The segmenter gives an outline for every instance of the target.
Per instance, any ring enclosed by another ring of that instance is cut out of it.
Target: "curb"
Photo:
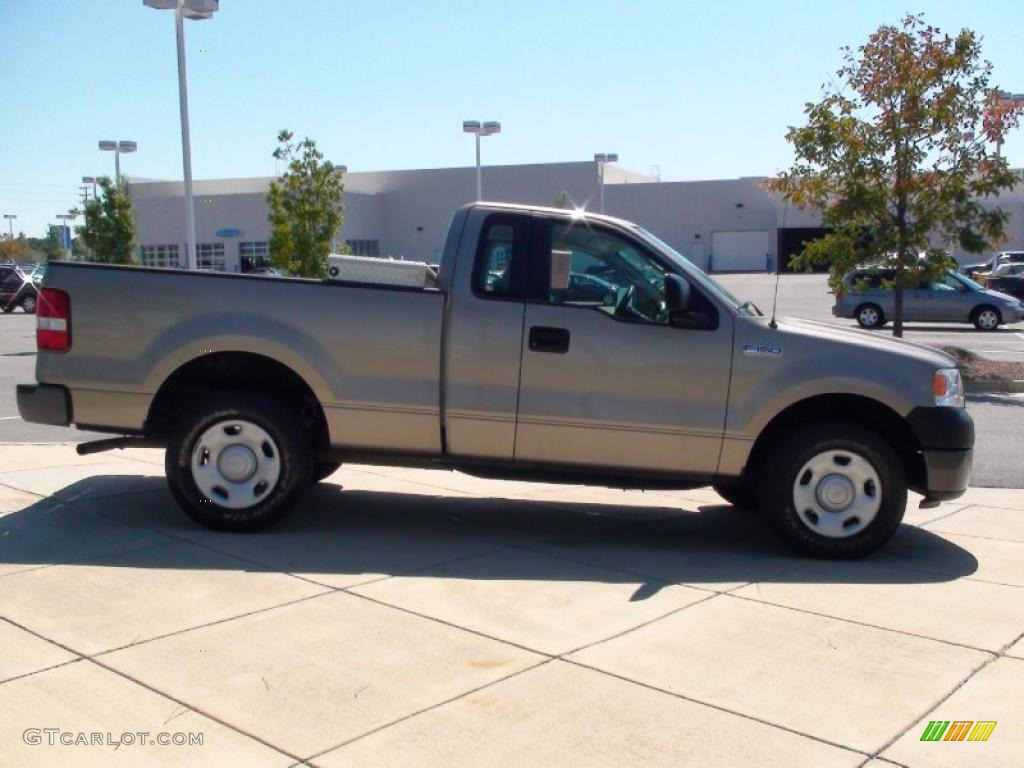
[[[965,377],[964,382],[965,392],[970,393],[1024,393],[1024,380],[1014,379],[1008,377],[986,378],[971,378]]]

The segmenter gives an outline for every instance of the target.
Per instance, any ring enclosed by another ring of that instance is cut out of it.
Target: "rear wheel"
[[[977,329],[985,331],[995,330],[1001,322],[1001,317],[999,313],[995,308],[988,306],[982,306],[975,310],[972,316],[972,321]]]
[[[20,305],[25,313],[32,314],[36,313],[37,300],[35,295],[27,295],[21,300]]]
[[[166,476],[172,495],[189,516],[206,526],[218,530],[242,532],[259,530],[275,523],[287,514],[309,484],[313,463],[308,439],[298,424],[298,419],[278,402],[266,396],[247,393],[206,395],[181,421],[181,425],[171,437],[165,455]]]
[[[713,484],[714,490],[725,500],[737,508],[748,509],[757,509],[759,505],[755,488],[749,483],[741,479],[729,481],[721,481]]]
[[[884,544],[897,530],[905,511],[907,492],[905,473],[897,454],[881,437],[852,423],[827,422],[804,428],[779,445],[773,454],[762,495],[762,505],[773,524],[791,546],[812,557],[853,558],[866,555]]]
[[[856,317],[857,321],[862,327],[869,328],[878,328],[883,326],[886,322],[884,314],[880,307],[874,304],[866,304],[859,307],[856,312]]]

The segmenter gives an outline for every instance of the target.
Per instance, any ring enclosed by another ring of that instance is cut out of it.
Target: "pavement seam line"
[[[845,618],[803,608],[785,605],[760,598],[754,598],[732,593],[723,593],[725,596],[758,604],[767,605],[782,609],[862,626],[890,633],[898,634],[989,654],[994,654],[991,650],[957,642],[892,628],[854,619]]]
[[[992,654],[957,683],[947,692],[942,695],[922,712],[918,717],[914,718],[903,728],[871,755],[874,759],[894,744],[930,713],[936,710],[982,670],[1000,658],[1002,654]]]
[[[117,647],[105,649],[92,654],[83,655],[83,659],[92,660],[118,652],[177,636],[276,610],[332,594],[335,590],[328,589],[324,591],[301,597],[281,603],[256,609],[239,614],[183,628],[152,637],[142,639]]]
[[[564,662],[635,685],[716,710],[786,732],[856,754],[871,757],[869,753],[862,750],[797,730],[788,726],[766,720],[757,716],[733,710],[723,706],[688,696],[684,694],[630,678],[586,663],[575,659],[563,658]]]
[[[11,683],[48,671],[88,660],[84,657],[79,657],[55,664],[29,672],[17,675],[4,679],[0,679],[0,685]]]
[[[376,727],[321,751],[306,757],[303,762],[308,762],[332,752],[343,748],[359,740],[363,739],[425,713],[472,695],[488,688],[544,666],[557,659],[557,657],[547,657],[534,664],[509,674],[433,704]]]
[[[88,656],[85,660],[120,677],[169,700],[214,722],[228,729],[253,740],[274,751],[298,762],[303,762],[302,758],[271,742],[223,719],[203,709],[187,703],[181,699],[152,685],[142,681],[103,662]]]

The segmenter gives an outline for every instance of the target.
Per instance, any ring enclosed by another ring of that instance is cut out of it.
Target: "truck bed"
[[[332,445],[439,453],[440,354],[444,295],[436,290],[283,278],[258,277],[123,266],[53,262],[42,285],[63,290],[73,297],[70,351],[63,353],[40,351],[36,367],[39,383],[58,382],[69,388],[74,423],[80,426],[99,425],[109,431],[141,431],[157,388],[177,369],[195,359],[225,351],[259,354],[287,366],[307,382],[324,408]]]

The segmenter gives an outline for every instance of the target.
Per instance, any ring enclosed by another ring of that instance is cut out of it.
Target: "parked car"
[[[125,435],[79,446],[80,454],[133,445],[163,446],[169,489],[183,510],[206,527],[245,532],[267,527],[286,515],[310,484],[333,473],[343,461],[455,469],[479,476],[632,488],[692,488],[711,484],[728,500],[764,511],[786,541],[811,556],[857,557],[878,548],[897,531],[912,487],[931,505],[963,494],[970,475],[974,434],[956,361],[936,349],[806,321],[765,317],[752,303],[739,301],[677,252],[635,224],[612,217],[530,206],[478,202],[459,209],[451,220],[435,285],[426,273],[421,286],[380,283],[395,274],[374,270],[375,284],[341,279],[246,280],[243,276],[67,262],[51,263],[41,293],[35,384],[18,385],[18,407],[23,419]],[[573,281],[575,269],[600,264],[609,267],[593,279]]]
[[[27,314],[36,312],[37,289],[28,276],[16,265],[9,264],[0,266],[0,309],[5,313],[10,313],[20,306]]]
[[[245,273],[246,274],[261,276],[280,277],[285,276],[283,272],[273,267],[258,267]]]
[[[1013,263],[1024,263],[1024,251],[1008,251],[993,254],[989,259],[981,263],[970,265],[963,268],[963,273],[980,284],[984,285],[988,277],[998,269],[1002,265]]]
[[[1024,304],[1019,298],[983,288],[962,274],[951,270],[935,280],[904,290],[904,319],[908,321],[972,323],[980,330],[994,330],[1001,324],[1011,324],[1024,320]],[[890,270],[868,270],[856,270],[844,280],[844,290],[837,292],[832,312],[834,316],[855,319],[864,328],[879,328],[887,324],[894,314],[894,292],[890,285],[895,273]]]
[[[1000,292],[1024,300],[1024,263],[1009,263],[1000,266],[986,281],[986,288]]]

